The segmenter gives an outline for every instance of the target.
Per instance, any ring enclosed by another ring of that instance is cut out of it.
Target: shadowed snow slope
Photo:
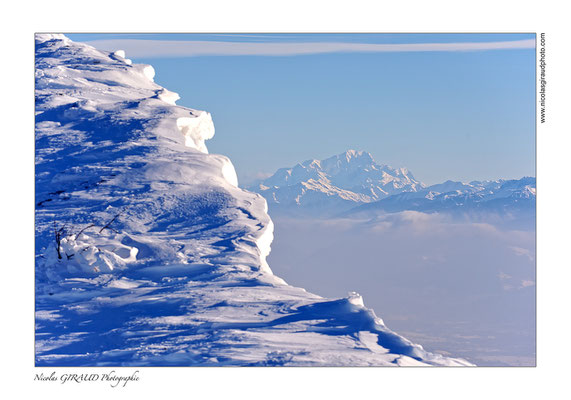
[[[179,96],[153,83],[153,67],[131,64],[123,52],[105,53],[58,35],[36,35],[36,366],[178,365],[471,365],[465,361],[432,354],[388,329],[356,293],[339,300],[326,299],[289,285],[273,275],[264,258],[269,254],[273,228],[262,196],[239,189],[234,169],[227,157],[208,154],[204,141],[214,136],[214,128],[210,114],[174,105]]]

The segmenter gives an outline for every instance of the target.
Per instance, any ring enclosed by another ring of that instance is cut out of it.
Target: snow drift
[[[212,119],[209,113],[176,106],[177,95],[153,83],[154,70],[149,66],[133,64],[122,51],[103,52],[60,35],[36,35],[36,366],[284,365],[471,365],[465,361],[430,353],[388,329],[357,293],[333,301],[290,286],[272,273],[264,258],[269,254],[274,230],[264,197],[238,188],[235,170],[227,157],[209,154],[204,142],[215,134]]]

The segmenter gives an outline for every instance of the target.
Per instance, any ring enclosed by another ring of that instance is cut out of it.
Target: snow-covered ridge
[[[365,214],[372,214],[382,212],[418,211],[423,212],[480,213],[493,213],[501,215],[507,214],[522,213],[535,214],[536,180],[533,176],[514,180],[474,181],[467,183],[451,181],[433,185],[413,193],[403,193],[394,195],[378,201],[356,207],[347,213],[352,215]]]
[[[153,83],[154,70],[150,66],[133,64],[122,51],[103,52],[60,35],[36,35],[36,364],[40,366],[99,365],[430,365],[470,365],[465,361],[430,353],[388,329],[357,293],[338,300],[326,299],[291,286],[272,274],[265,260],[270,250],[273,229],[264,197],[238,188],[235,170],[227,156],[209,154],[204,142],[215,133],[209,113],[176,106],[177,95]]]

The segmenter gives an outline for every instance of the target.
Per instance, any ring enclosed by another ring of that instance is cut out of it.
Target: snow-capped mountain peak
[[[405,168],[393,168],[389,166],[376,163],[371,154],[364,151],[347,150],[346,152],[321,160],[308,160],[289,168],[281,168],[272,176],[248,188],[261,193],[266,199],[272,212],[317,212],[321,214],[336,213],[364,203],[375,201],[396,193],[407,192],[415,192],[426,186],[415,179],[413,175]]]
[[[336,170],[362,168],[372,167],[376,164],[370,153],[363,151],[348,150],[345,152],[323,160],[322,168],[330,174],[334,174]]]

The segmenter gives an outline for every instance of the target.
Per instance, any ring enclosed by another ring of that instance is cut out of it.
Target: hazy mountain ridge
[[[534,213],[536,201],[536,179],[532,177],[525,177],[517,180],[476,181],[467,183],[448,181],[442,184],[433,185],[415,193],[405,193],[394,195],[379,201],[359,206],[349,211],[348,214],[355,215],[360,213],[393,212],[408,211],[467,213],[471,212],[492,213],[503,215],[516,212],[530,212]]]
[[[428,186],[418,180],[405,168],[396,169],[386,165],[377,164],[368,152],[349,150],[348,151],[321,161],[317,160],[309,160],[290,168],[281,168],[272,176],[248,187],[249,190],[262,194],[268,202],[271,213],[278,215],[346,216],[366,213],[411,211],[430,212],[485,212],[504,213],[514,211],[534,210],[536,193],[535,177],[526,177],[514,180],[472,181],[468,183],[449,180],[445,182]]]

